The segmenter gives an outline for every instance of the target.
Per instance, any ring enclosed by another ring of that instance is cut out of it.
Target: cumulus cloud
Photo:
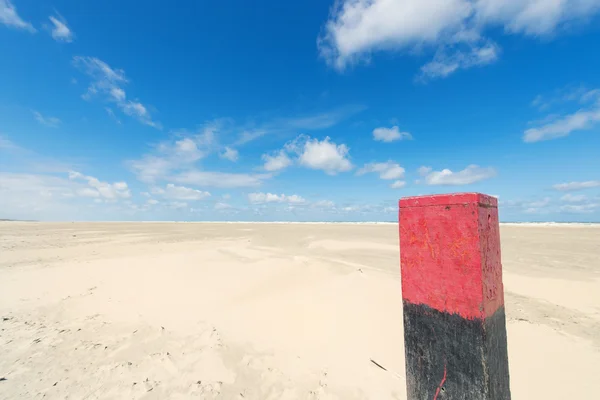
[[[407,132],[403,132],[399,130],[398,126],[394,126],[390,128],[380,127],[373,130],[373,137],[375,141],[390,142],[406,139],[412,139],[412,135]]]
[[[64,177],[41,174],[0,172],[0,208],[4,218],[41,219],[55,218],[61,216],[72,219],[78,210],[69,205],[69,201],[76,199],[80,195],[76,193],[79,189],[83,189],[84,185],[69,180]]]
[[[344,172],[351,170],[354,167],[349,159],[349,148],[344,144],[337,144],[331,141],[330,137],[320,140],[303,135],[301,135],[285,146],[286,150],[295,152],[298,156],[297,160],[300,165],[312,169],[321,170],[330,175],[336,175],[337,173]]]
[[[152,183],[158,180],[165,179],[171,172],[181,169],[188,169],[192,167],[195,162],[205,157],[213,151],[216,145],[215,133],[218,129],[214,124],[209,124],[197,132],[193,133],[185,132],[179,132],[171,139],[160,142],[154,146],[154,151],[144,155],[139,160],[133,160],[128,163],[130,167],[141,181],[148,183]]]
[[[589,203],[585,204],[581,204],[573,205],[575,204],[564,205],[560,207],[560,211],[568,213],[591,213],[596,211],[600,209],[600,203]]]
[[[323,208],[328,209],[326,208],[331,208],[335,207],[335,203],[333,201],[327,200],[320,200],[313,203],[312,206],[316,208]]]
[[[568,193],[567,193],[560,198],[561,201],[569,203],[580,203],[588,201],[588,197],[584,195],[575,195]]]
[[[396,189],[402,188],[407,185],[405,181],[398,180],[394,182],[390,185],[391,188]]]
[[[188,207],[188,204],[185,202],[178,201],[175,201],[167,203],[167,206],[170,208],[178,210],[182,210]]]
[[[566,193],[559,199],[564,204],[560,206],[560,211],[565,213],[576,214],[581,214],[592,213],[600,210],[600,197],[589,197],[585,195],[581,194],[575,195],[577,194]],[[596,181],[596,187],[600,187],[600,181]],[[585,185],[588,187],[594,187],[594,186]]]
[[[535,214],[540,215],[545,214],[558,213],[562,211],[550,197],[545,197],[543,198],[524,200],[499,200],[499,206],[503,209],[511,209],[526,214]]]
[[[265,193],[258,192],[248,194],[248,199],[251,203],[255,204],[274,203],[302,204],[308,203],[305,199],[300,196],[296,195],[292,195]]]
[[[420,166],[417,171],[419,175],[423,177],[428,175],[432,170],[432,168],[427,166]]]
[[[389,180],[395,180],[404,178],[405,173],[405,169],[398,164],[390,160],[383,163],[371,163],[365,164],[362,168],[357,171],[357,175],[363,175],[369,173],[375,173],[379,174],[380,179]]]
[[[264,164],[263,168],[267,171],[273,172],[281,170],[290,166],[294,163],[284,150],[281,150],[272,155],[266,154],[265,153],[262,157]]]
[[[0,208],[4,217],[21,219],[62,220],[74,220],[107,218],[108,214],[114,218],[126,209],[130,208],[129,198],[130,194],[126,182],[109,183],[102,182],[95,178],[73,171],[68,176],[64,173],[57,175],[46,173],[42,174],[26,173],[0,173]],[[103,208],[96,208],[98,204],[103,204]]]
[[[98,190],[90,188],[82,188],[77,190],[77,195],[84,197],[87,197],[96,198],[100,197],[100,193]]]
[[[143,155],[140,159],[128,161],[128,165],[140,181],[150,184],[154,184],[161,181],[200,187],[236,188],[243,187],[254,187],[259,186],[273,175],[266,173],[230,173],[202,170],[197,167],[197,162],[220,148],[216,136],[219,129],[218,123],[208,123],[197,132],[179,131],[171,138],[155,145],[153,151]]]
[[[36,30],[31,23],[25,21],[18,15],[17,10],[10,0],[0,0],[0,23],[12,28],[25,30],[35,34]]]
[[[234,208],[230,205],[231,204],[221,202],[217,202],[214,206],[214,209],[217,210],[226,210]]]
[[[324,171],[327,175],[333,175],[351,170],[353,166],[349,158],[349,148],[344,144],[337,144],[331,141],[331,137],[326,137],[322,140],[305,135],[299,135],[294,139],[286,143],[282,149],[276,152],[269,154],[264,154],[262,157],[265,163],[263,168],[268,171],[277,171],[288,167],[295,163],[296,164],[307,168]]]
[[[271,178],[272,174],[258,174],[236,173],[230,173],[211,171],[195,170],[184,171],[172,176],[172,179],[179,183],[200,186],[223,188],[230,188],[253,187],[259,186],[266,180]]]
[[[449,169],[444,169],[440,171],[429,171],[424,175],[426,184],[431,185],[465,185],[474,183],[494,177],[496,174],[496,170],[490,167],[486,168],[480,167],[476,165],[470,165],[460,171],[454,172]],[[425,173],[428,167],[422,167],[421,172]]]
[[[159,122],[154,121],[148,108],[136,99],[131,101],[122,87],[128,83],[125,73],[122,69],[114,69],[105,62],[95,57],[81,56],[75,56],[73,59],[73,64],[88,76],[91,80],[86,93],[83,96],[84,99],[90,99],[100,94],[103,96],[106,101],[113,103],[126,115],[133,117],[141,123],[159,129],[163,128]]]
[[[550,38],[564,26],[584,23],[600,9],[600,0],[566,0],[562,1],[540,0],[507,1],[501,0],[342,0],[337,2],[317,41],[321,56],[333,67],[340,70],[358,62],[369,62],[372,53],[383,51],[411,51],[417,49],[432,49],[436,52],[433,61],[423,67],[422,74],[432,77],[444,77],[460,69],[489,64],[497,59],[499,47],[485,36],[486,30],[502,26],[505,34],[518,34],[536,37],[543,36]]]
[[[183,186],[180,186],[170,183],[165,186],[165,189],[159,188],[153,188],[153,193],[160,195],[167,199],[174,200],[193,201],[204,200],[212,195],[208,192],[199,190]]]
[[[49,16],[50,21],[52,22],[53,26],[51,33],[52,38],[56,40],[56,41],[71,42],[74,40],[74,34],[67,25],[67,22],[62,16],[58,15],[56,16]]]
[[[70,180],[79,180],[86,181],[89,187],[78,191],[79,195],[87,197],[101,197],[105,199],[112,200],[130,198],[131,194],[126,182],[117,182],[113,183],[103,182],[94,177],[84,175],[76,171],[70,171],[68,175]],[[94,190],[97,194],[93,194]]]
[[[523,212],[529,214],[538,214],[547,213],[550,211],[546,208],[552,203],[550,198],[547,197],[541,200],[531,202],[527,202],[523,204]]]
[[[0,190],[5,191],[15,191],[23,194],[22,201],[27,200],[30,196],[51,197],[72,197],[76,190],[83,187],[61,177],[50,175],[22,173],[18,173],[0,172]]]
[[[234,149],[229,147],[225,147],[225,149],[223,153],[221,153],[221,157],[230,161],[235,162],[237,161],[239,157],[239,153],[238,151]]]
[[[543,119],[544,122],[532,128],[525,130],[523,136],[523,142],[530,143],[560,138],[570,135],[572,132],[593,129],[600,121],[600,90],[595,89],[583,92],[579,91],[576,96],[572,94],[567,98],[563,98],[563,101],[574,101],[584,106],[572,113],[560,115],[550,115]],[[538,97],[536,103],[543,102]],[[547,107],[549,103],[544,103]]]
[[[581,181],[577,182],[577,181],[570,182],[553,185],[553,189],[560,191],[574,191],[586,189],[591,188],[600,187],[600,181],[596,180],[592,180],[588,181]]]

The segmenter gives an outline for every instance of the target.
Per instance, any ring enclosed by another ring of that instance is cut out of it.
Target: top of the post
[[[498,201],[496,197],[479,193],[455,193],[451,194],[430,195],[406,197],[400,199],[399,204],[400,208],[424,207],[431,206],[463,205],[476,204],[483,207],[498,207]]]

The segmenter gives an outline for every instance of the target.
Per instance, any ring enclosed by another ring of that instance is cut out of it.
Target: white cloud
[[[215,133],[218,128],[210,123],[197,133],[179,132],[174,138],[159,143],[155,146],[155,151],[149,154],[145,154],[141,159],[129,161],[129,166],[141,181],[148,183],[152,183],[158,180],[165,179],[171,172],[181,169],[188,169],[192,167],[195,162],[203,158],[213,151],[216,145]]]
[[[591,188],[600,187],[600,181],[596,180],[591,181],[571,182],[553,185],[553,189],[560,191],[573,191]]]
[[[417,171],[420,176],[424,177],[428,175],[432,170],[432,168],[427,166],[421,166]]]
[[[61,122],[61,120],[55,117],[45,117],[40,113],[36,111],[33,111],[34,116],[37,121],[41,124],[50,127],[56,128]]]
[[[305,204],[306,202],[306,200],[300,196],[296,195],[291,195],[286,197],[286,202],[292,204]]]
[[[215,210],[223,210],[232,209],[233,207],[229,204],[221,202],[219,202],[215,204],[214,207]]]
[[[230,161],[235,162],[238,160],[239,156],[239,152],[235,149],[229,147],[225,147],[225,151],[221,154],[221,157]]]
[[[121,109],[126,115],[134,117],[144,124],[158,129],[162,129],[161,124],[156,122],[152,120],[150,113],[144,105],[137,101],[128,100],[119,102],[118,104]]]
[[[484,21],[493,24],[502,24],[507,32],[520,33],[531,36],[549,35],[555,32],[565,24],[570,23],[585,22],[600,9],[600,3],[595,0],[564,0],[560,1],[546,0],[528,0],[514,1],[492,0],[480,0],[475,3],[476,15],[480,21]]]
[[[175,201],[168,203],[168,207],[172,208],[173,209],[181,210],[188,207],[188,204],[185,202],[178,201]]]
[[[357,171],[357,175],[363,175],[367,173],[378,173],[380,178],[386,180],[395,180],[404,178],[405,173],[405,169],[398,164],[390,160],[384,163],[369,163],[364,165],[361,169]]]
[[[600,203],[588,203],[586,204],[582,204],[572,205],[574,204],[564,205],[559,208],[562,212],[573,213],[591,213],[598,209],[600,209]]]
[[[69,171],[69,180],[81,180],[86,181],[89,186],[93,189],[87,190],[82,190],[78,191],[79,195],[86,197],[101,197],[110,200],[116,200],[120,198],[130,198],[131,194],[126,182],[117,182],[113,183],[103,182],[94,177],[84,175],[76,171]],[[90,194],[95,189],[98,193],[98,196]]]
[[[366,107],[358,105],[352,105],[337,108],[332,110],[314,114],[287,118],[277,119],[272,122],[272,125],[296,131],[299,130],[317,130],[329,128],[337,124],[342,120],[356,113],[363,111]]]
[[[166,198],[171,200],[175,200],[196,201],[206,199],[212,195],[208,192],[182,186],[178,186],[170,183],[166,185],[165,189],[159,188],[154,188],[153,193],[162,195]]]
[[[19,16],[15,7],[10,0],[0,0],[0,23],[13,28],[26,30],[32,33],[36,33],[36,29],[30,23],[25,21]]]
[[[499,56],[500,49],[495,43],[491,42],[472,44],[467,50],[459,50],[452,48],[445,48],[438,49],[432,61],[426,64],[421,67],[421,79],[444,78],[460,69],[465,69],[478,66],[482,66],[495,62]]]
[[[412,139],[412,135],[407,132],[401,132],[397,126],[394,126],[391,128],[380,127],[373,130],[373,137],[375,141],[392,142],[398,140],[408,139]]]
[[[90,188],[82,188],[78,190],[77,191],[77,195],[84,197],[87,197],[96,198],[100,197],[100,194],[98,190]]]
[[[163,188],[159,187],[152,187],[150,190],[153,195],[163,195],[165,194],[165,190]]]
[[[125,100],[126,98],[126,94],[124,90],[119,87],[112,87],[109,92],[110,96],[116,101],[120,102]]]
[[[166,174],[176,167],[175,163],[167,158],[164,158],[153,155],[145,155],[139,160],[134,160],[129,162],[130,167],[137,176],[142,182],[151,183],[164,178]]]
[[[153,120],[148,108],[137,100],[128,100],[126,93],[122,86],[128,83],[125,73],[122,69],[113,69],[105,62],[95,57],[79,56],[74,56],[73,61],[74,65],[81,70],[91,78],[91,82],[88,87],[87,93],[83,95],[84,99],[90,99],[99,94],[103,94],[106,101],[113,102],[124,114],[135,118],[141,123],[158,129],[162,128],[161,124]]]
[[[505,34],[518,34],[550,37],[567,24],[572,25],[585,22],[600,9],[600,0],[522,0],[518,1],[492,0],[343,0],[336,3],[318,41],[320,53],[330,65],[340,70],[361,61],[369,62],[372,53],[380,51],[408,51],[427,49],[436,49],[436,55],[433,62],[424,67],[422,73],[431,77],[446,76],[460,68],[467,68],[492,62],[497,58],[498,47],[484,36],[485,30],[502,27]]]
[[[248,199],[251,203],[255,204],[274,203],[302,204],[306,204],[308,202],[300,196],[296,195],[290,195],[280,194],[280,195],[269,193],[248,193]]]
[[[0,172],[0,208],[3,217],[23,219],[60,220],[74,220],[107,218],[108,214],[118,218],[116,213],[123,211],[129,190],[124,182],[118,182],[114,184],[107,184],[91,177],[72,171],[69,179],[64,175],[20,173],[8,173]],[[101,208],[92,208],[101,203],[105,205]]]
[[[155,205],[159,204],[159,201],[155,199],[151,199],[153,198],[149,199],[145,202],[149,205]]]
[[[551,210],[549,207],[551,203],[551,199],[548,197],[546,197],[540,200],[525,202],[515,202],[514,205],[521,208],[522,212],[528,214],[548,214]]]
[[[172,176],[171,179],[182,184],[188,184],[198,186],[202,186],[222,188],[229,188],[252,187],[260,186],[264,180],[271,178],[272,174],[257,174],[235,173],[229,173],[197,170],[193,169]]]
[[[69,28],[65,19],[60,16],[49,16],[50,20],[54,26],[51,32],[52,38],[58,41],[68,42],[72,42],[74,38],[74,34]]]
[[[333,208],[335,207],[335,203],[333,201],[327,200],[320,200],[312,204],[313,207],[318,208]]]
[[[560,198],[561,202],[568,203],[561,206],[560,209],[561,212],[570,213],[591,213],[600,210],[600,197],[592,198],[582,194],[576,195],[569,193],[567,193]],[[600,187],[600,181],[596,181],[596,187]],[[595,187],[588,184],[583,186],[590,187]],[[576,188],[582,188],[580,185]],[[579,182],[582,183],[590,183],[588,182]],[[566,184],[567,185],[571,185],[574,183]]]
[[[42,197],[46,198],[53,197],[58,197],[73,196],[75,191],[82,187],[65,179],[51,175],[0,172],[0,191],[14,191],[22,194],[21,201],[28,200],[37,197]],[[5,196],[0,196],[1,199]]]
[[[264,162],[264,170],[272,172],[284,169],[290,166],[293,162],[284,150],[279,150],[276,154],[272,155],[264,154],[262,158]]]
[[[116,115],[112,108],[108,107],[105,107],[105,110],[111,119],[113,119],[116,123],[120,125],[122,124],[118,117]]]
[[[233,145],[242,145],[262,137],[269,134],[284,134],[297,133],[300,129],[301,131],[312,130],[319,130],[329,128],[336,125],[342,121],[366,109],[366,107],[361,105],[348,105],[339,108],[308,115],[304,115],[289,117],[277,118],[258,124],[254,123],[244,127],[236,127],[233,129],[234,133],[240,132],[237,140]]]
[[[465,185],[474,183],[494,177],[496,175],[496,171],[492,168],[483,168],[476,165],[470,165],[463,170],[456,172],[454,172],[449,169],[444,169],[440,171],[432,171],[425,175],[425,182],[429,185]]]
[[[551,203],[551,199],[548,197],[546,197],[543,199],[527,203],[527,206],[531,208],[536,208],[534,209],[542,208],[547,206]]]
[[[345,144],[338,145],[334,143],[327,137],[321,141],[315,138],[311,138],[305,135],[301,135],[293,141],[287,144],[286,148],[297,153],[299,164],[307,168],[321,170],[330,175],[336,175],[337,173],[351,170],[353,166],[348,157],[349,149]]]
[[[584,195],[575,195],[568,193],[567,193],[560,198],[561,201],[571,203],[579,203],[586,202],[588,201],[588,197]]]
[[[349,148],[344,144],[337,145],[331,141],[330,137],[320,140],[303,134],[298,136],[294,139],[286,143],[282,149],[270,154],[265,154],[261,157],[265,163],[263,167],[266,171],[276,171],[284,169],[295,163],[306,168],[322,170],[329,175],[336,175],[337,173],[351,170],[353,166],[349,159]]]
[[[572,97],[567,100],[574,101],[581,103],[588,103],[593,100],[592,104],[588,104],[573,113],[557,116],[551,115],[545,118],[543,123],[539,126],[527,129],[523,135],[523,141],[529,143],[560,138],[567,136],[575,131],[588,130],[596,126],[600,121],[600,91],[596,89],[584,92]]]
[[[0,150],[16,151],[20,151],[22,149],[10,140],[0,135]]]
[[[594,103],[600,96],[600,89],[589,90],[584,86],[578,86],[568,85],[566,86],[555,90],[549,95],[537,95],[532,102],[531,105],[541,111],[545,111],[551,108],[565,103],[574,102],[581,103],[579,104]]]
[[[404,181],[398,180],[394,182],[389,186],[392,188],[396,189],[404,187],[406,184],[406,182]]]
[[[139,160],[131,160],[127,163],[140,181],[147,183],[154,184],[160,181],[167,181],[190,186],[229,188],[260,186],[264,180],[271,178],[272,174],[227,173],[223,172],[199,170],[195,163],[215,151],[219,148],[216,137],[219,127],[217,123],[209,123],[201,129],[199,133],[192,133],[185,131],[178,131],[172,139],[164,141],[155,146],[153,151],[144,155]]]
[[[322,55],[338,69],[343,69],[349,64],[368,58],[372,51],[400,49],[410,47],[420,43],[434,43],[448,31],[460,31],[463,21],[471,14],[471,8],[467,1],[461,0],[438,1],[434,0],[415,1],[411,0],[400,1],[388,0],[347,0],[340,2],[338,7],[334,8],[323,34],[319,39],[319,46]]]

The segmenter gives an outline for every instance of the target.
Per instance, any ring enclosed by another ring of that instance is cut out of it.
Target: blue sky
[[[284,2],[202,1],[159,2],[109,1],[105,2],[0,0],[0,218],[55,220],[214,220],[395,221],[399,197],[423,194],[476,191],[499,196],[502,221],[600,221],[600,0],[396,0],[365,0]]]

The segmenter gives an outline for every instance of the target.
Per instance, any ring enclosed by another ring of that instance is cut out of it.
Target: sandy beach
[[[0,399],[405,399],[403,330],[397,225],[388,224],[54,223],[0,222]],[[503,225],[501,229],[512,399],[579,399],[596,397],[600,363],[600,225]],[[387,369],[378,368],[371,359]]]

